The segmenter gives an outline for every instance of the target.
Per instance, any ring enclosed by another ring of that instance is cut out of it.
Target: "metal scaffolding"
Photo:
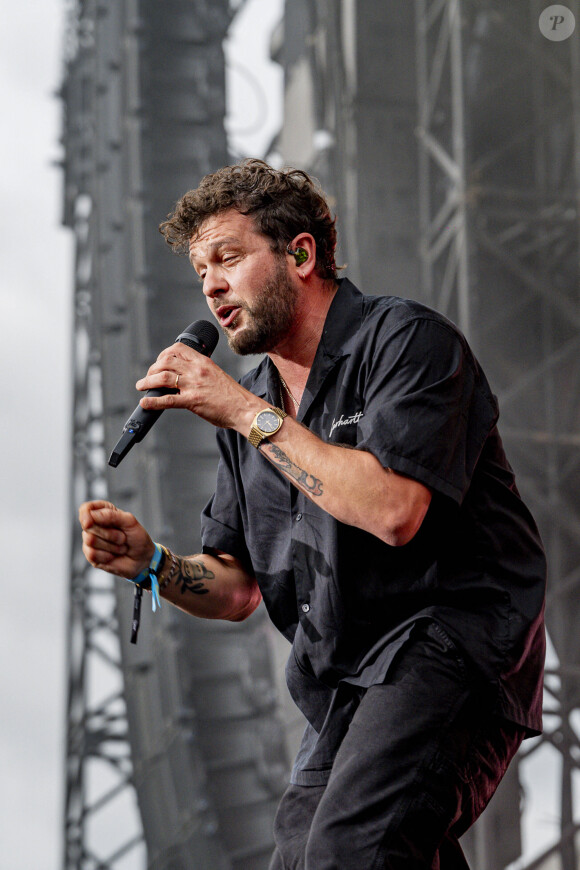
[[[66,870],[100,870],[136,866],[144,861],[144,845],[141,822],[136,803],[118,629],[117,605],[113,579],[91,568],[80,551],[75,507],[87,499],[107,498],[106,466],[101,359],[98,324],[98,262],[96,193],[97,137],[96,97],[97,67],[96,31],[99,6],[95,2],[69,3],[67,31],[65,35],[65,77],[62,94],[65,111],[65,194],[64,221],[74,232],[76,250],[74,304],[73,361],[74,370],[71,508],[71,571],[67,654],[68,676],[65,814],[63,865]]]
[[[418,297],[455,320],[468,335],[500,399],[503,436],[524,497],[537,518],[547,547],[550,572],[548,627],[557,660],[546,676],[546,735],[526,743],[518,761],[522,780],[538,754],[549,750],[561,763],[561,831],[542,855],[517,870],[543,870],[553,858],[562,870],[577,870],[578,815],[573,790],[579,759],[580,647],[578,636],[580,565],[580,315],[579,311],[580,69],[578,37],[552,44],[539,31],[540,0],[509,4],[502,0],[394,0],[379,4],[329,0],[294,0],[286,6],[284,42],[278,53],[286,68],[286,118],[278,143],[285,161],[313,169],[336,200],[343,235],[342,256],[365,291]],[[135,402],[128,385],[193,317],[189,275],[163,249],[155,227],[186,188],[226,161],[222,41],[231,14],[226,0],[118,0],[70,0],[65,83],[65,222],[76,234],[73,508],[85,499],[111,494],[177,552],[192,552],[191,522],[213,487],[213,434],[188,422],[163,423],[163,438],[152,432],[136,456],[108,475],[104,446],[113,444]],[[135,859],[156,870],[186,866],[192,855],[209,870],[259,870],[267,865],[272,815],[287,771],[285,739],[273,686],[272,661],[276,654],[262,613],[242,626],[202,627],[192,635],[192,621],[173,613],[145,617],[138,652],[127,648],[130,596],[83,562],[74,521],[72,526],[66,815],[66,870],[119,870]],[[468,843],[477,870],[500,870],[521,854],[518,766],[513,764],[505,794]],[[135,823],[112,836],[111,816],[122,799]],[[580,25],[578,0],[567,0]],[[217,348],[216,357],[224,367],[232,364]]]
[[[418,0],[416,5],[417,25],[417,71],[419,162],[420,241],[421,279],[422,290],[431,305],[454,320],[469,339],[470,335],[470,290],[468,268],[465,133],[463,80],[463,66],[460,0],[450,0],[446,3],[429,3],[425,0]]]
[[[107,497],[139,516],[154,537],[182,553],[198,548],[198,515],[213,489],[217,457],[213,429],[191,415],[167,414],[145,441],[113,472],[105,459],[137,401],[132,385],[155,357],[195,316],[208,317],[203,294],[193,294],[188,262],[172,256],[156,229],[179,196],[228,160],[225,131],[225,73],[222,44],[232,17],[226,0],[78,0],[69,4],[64,85],[65,224],[74,230],[77,256],[75,281],[73,481],[71,535],[71,587],[68,638],[67,781],[65,815],[65,870],[118,870],[146,866],[152,870],[197,866],[220,870],[261,870],[270,862],[273,815],[287,776],[288,760],[275,685],[273,647],[262,608],[242,625],[194,620],[166,606],[153,617],[144,609],[138,647],[129,644],[133,589],[89,567],[80,552],[76,510],[84,499]],[[218,346],[214,357],[236,375],[230,360]]]
[[[580,659],[578,633],[580,565],[580,421],[577,398],[580,383],[579,230],[580,81],[577,37],[565,43],[548,42],[537,26],[543,3],[510,4],[469,0],[416,0],[419,118],[422,277],[427,299],[466,329],[499,396],[503,436],[525,498],[539,522],[548,553],[549,567],[548,630],[559,661],[546,675],[545,736],[525,744],[518,760],[523,771],[536,752],[549,745],[561,759],[561,836],[526,868],[541,867],[548,858],[558,856],[562,870],[577,870],[578,809],[574,804],[573,785],[580,755],[578,722]],[[479,839],[478,867],[492,870],[519,856],[517,848],[497,849],[493,838]],[[578,3],[567,3],[578,19]]]
[[[66,797],[64,865],[66,869],[119,867],[128,853],[135,854],[142,843],[142,833],[133,790],[132,769],[115,608],[113,579],[91,568],[79,551],[77,528],[71,529],[71,563],[70,608],[67,659],[68,669]],[[107,490],[104,472],[103,418],[99,360],[92,347],[87,321],[90,316],[90,294],[86,286],[90,276],[89,255],[82,241],[86,236],[86,216],[78,213],[83,202],[79,198],[75,218],[75,231],[77,239],[77,283],[75,297],[75,359],[72,502],[77,505],[86,500],[105,497]],[[110,810],[123,815],[124,827],[117,831]],[[104,841],[97,834],[103,819],[107,820],[108,835]]]

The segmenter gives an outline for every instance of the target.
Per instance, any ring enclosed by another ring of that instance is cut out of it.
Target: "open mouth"
[[[218,308],[216,312],[219,322],[222,327],[227,327],[231,326],[241,310],[240,306],[233,306],[223,305]]]

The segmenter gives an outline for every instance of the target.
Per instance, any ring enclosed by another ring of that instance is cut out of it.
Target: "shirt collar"
[[[363,308],[363,295],[348,278],[338,279],[338,287],[330,306],[302,400],[298,419],[302,420],[326,377],[338,360],[350,353],[350,346],[361,325]],[[280,402],[278,371],[267,355],[256,370],[252,391],[272,404],[277,406]]]
[[[350,341],[359,330],[362,322],[363,300],[363,295],[348,278],[338,279],[338,287],[328,312],[313,367],[315,369],[318,358],[322,356],[338,359],[350,353]]]

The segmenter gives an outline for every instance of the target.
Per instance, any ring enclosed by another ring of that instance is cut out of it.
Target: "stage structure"
[[[68,709],[64,868],[71,870],[206,868],[213,870],[257,870],[267,867],[272,849],[273,814],[287,776],[286,730],[279,719],[271,638],[262,609],[244,624],[198,622],[166,606],[154,616],[144,605],[138,646],[129,644],[133,588],[90,568],[83,560],[75,514],[82,499],[107,497],[139,516],[154,536],[182,554],[199,548],[199,512],[213,490],[217,461],[213,428],[184,413],[166,414],[144,441],[113,471],[106,460],[138,398],[133,385],[154,359],[193,319],[208,319],[207,307],[185,259],[173,256],[156,230],[179,196],[207,173],[229,161],[224,129],[225,75],[222,43],[233,15],[226,0],[80,0],[68,4],[64,82],[65,222],[75,233],[75,396],[73,444]],[[239,377],[222,342],[213,357]]]
[[[530,797],[522,787],[535,756],[543,755],[560,772],[561,828],[537,859],[517,867],[576,870],[579,809],[574,806],[573,787],[578,763],[580,648],[577,629],[580,574],[580,415],[577,398],[580,384],[579,233],[580,171],[580,12],[577,1],[564,4],[576,16],[577,30],[568,41],[553,42],[541,33],[538,20],[546,3],[492,0],[389,0],[383,3],[334,2],[330,0],[299,0],[287,5],[283,33],[278,37],[277,53],[286,75],[284,127],[276,142],[284,162],[296,163],[315,172],[335,199],[342,236],[340,258],[366,293],[390,293],[418,298],[446,314],[464,329],[481,360],[500,399],[503,435],[524,496],[538,519],[548,551],[550,577],[548,628],[559,663],[547,675],[545,736],[526,743],[516,766],[465,843],[476,870],[500,870],[521,855],[520,806],[525,819]]]
[[[522,491],[541,525],[550,563],[549,632],[559,661],[547,678],[545,737],[527,743],[497,796],[465,843],[475,870],[501,870],[521,855],[520,817],[528,814],[527,771],[542,754],[561,766],[561,830],[537,859],[517,862],[518,870],[576,870],[578,814],[573,795],[578,747],[580,653],[576,627],[580,576],[580,420],[576,398],[580,381],[579,249],[580,153],[579,35],[554,43],[540,33],[538,0],[384,0],[291,0],[273,40],[273,53],[285,72],[284,124],[270,156],[315,172],[333,198],[340,218],[340,260],[364,291],[417,297],[448,315],[466,331],[501,401],[503,433]],[[195,518],[214,482],[213,431],[194,421],[165,417],[114,473],[106,469],[106,456],[136,400],[130,385],[168,341],[206,308],[197,309],[187,265],[168,254],[154,228],[185,188],[226,160],[222,41],[232,15],[226,2],[165,2],[162,15],[154,0],[71,3],[64,100],[66,109],[66,220],[77,238],[74,508],[83,497],[107,494],[138,514],[158,537],[180,552],[190,552]],[[175,612],[145,613],[139,646],[128,648],[131,593],[84,565],[76,540],[72,551],[66,852],[66,868],[120,868],[125,857],[146,851],[149,868],[260,869],[267,866],[272,816],[296,737],[276,696],[274,673],[285,652],[272,640],[261,612],[242,626],[199,625]],[[119,798],[140,804],[133,830],[124,830],[112,849],[110,810]],[[231,356],[218,347],[216,358],[234,374]],[[92,774],[96,761],[109,777]],[[580,20],[577,0],[566,4]]]
[[[577,870],[580,810],[574,802],[574,784],[579,759],[580,643],[578,634],[580,566],[580,418],[578,399],[580,380],[580,220],[580,38],[578,30],[566,41],[552,41],[540,32],[539,17],[546,4],[534,1],[516,4],[417,0],[417,37],[420,164],[422,285],[434,305],[458,321],[468,334],[498,394],[503,421],[502,433],[523,493],[539,523],[547,549],[549,565],[548,629],[559,663],[547,676],[545,735],[524,747],[519,758],[522,775],[536,752],[551,757],[554,768],[560,767],[560,838],[528,866]],[[478,852],[484,860],[494,837],[480,839]],[[580,22],[578,2],[564,4]]]

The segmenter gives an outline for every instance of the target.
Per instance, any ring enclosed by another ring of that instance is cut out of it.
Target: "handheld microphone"
[[[121,437],[115,446],[108,461],[109,466],[117,467],[134,445],[142,440],[164,411],[144,409],[138,404],[123,428]],[[219,334],[215,325],[208,321],[201,320],[191,323],[174,341],[183,343],[210,358],[218,342]],[[144,395],[156,397],[178,392],[172,388],[159,388],[147,391]]]

